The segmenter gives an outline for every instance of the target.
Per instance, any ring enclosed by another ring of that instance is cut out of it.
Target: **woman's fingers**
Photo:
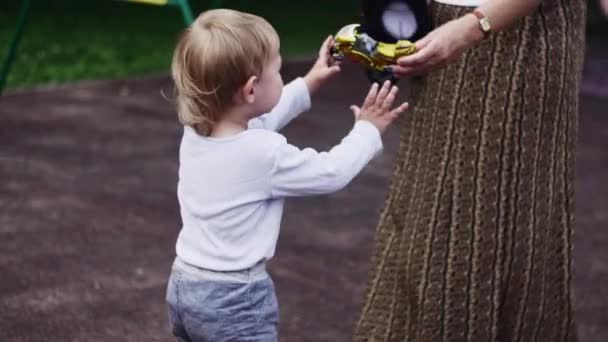
[[[398,77],[400,78],[407,77],[418,74],[419,69],[414,67],[404,67],[396,65],[392,67],[393,73]]]
[[[419,75],[423,74],[435,69],[439,68],[448,64],[442,57],[438,56],[434,56],[427,60],[423,64],[407,66],[396,65],[392,67],[394,74],[398,77],[405,77]]]
[[[426,47],[432,40],[432,36],[430,33],[426,35],[426,36],[415,42],[416,50],[417,51],[419,51]]]
[[[414,54],[402,57],[397,60],[397,64],[402,67],[411,67],[423,64],[429,60],[429,59],[433,58],[436,53],[435,48],[430,43],[416,52]]]

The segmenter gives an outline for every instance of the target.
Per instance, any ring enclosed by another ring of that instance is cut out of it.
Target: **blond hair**
[[[199,135],[209,136],[222,114],[233,104],[233,98],[237,90],[246,83],[251,76],[261,76],[264,67],[269,61],[273,53],[279,49],[279,39],[277,33],[267,21],[260,17],[251,14],[225,9],[205,11],[181,34],[174,52],[172,64],[172,76],[175,83],[178,116],[181,123],[194,128]]]

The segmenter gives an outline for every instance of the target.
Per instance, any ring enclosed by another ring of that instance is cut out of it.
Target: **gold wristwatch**
[[[492,28],[490,22],[486,16],[478,10],[476,9],[474,10],[473,10],[472,14],[476,16],[478,20],[480,29],[483,33],[485,37],[486,36],[490,33],[491,33]]]

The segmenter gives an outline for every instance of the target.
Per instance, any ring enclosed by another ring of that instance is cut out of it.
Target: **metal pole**
[[[0,95],[2,95],[3,90],[6,83],[7,77],[9,73],[16,56],[16,52],[21,39],[23,28],[24,28],[29,11],[30,7],[30,0],[23,0],[17,24],[17,27],[10,45],[8,52],[2,65],[2,68],[0,72]]]
[[[180,9],[181,10],[185,25],[187,26],[191,25],[194,21],[193,16],[188,0],[178,0],[178,4]]]
[[[182,15],[184,19],[184,23],[188,26],[192,24],[194,22],[194,18],[188,0],[177,0],[177,3],[180,8]],[[209,8],[211,9],[218,8],[222,7],[222,0],[211,0]]]

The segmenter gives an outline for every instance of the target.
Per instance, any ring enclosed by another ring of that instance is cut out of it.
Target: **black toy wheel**
[[[385,81],[389,80],[392,84],[396,84],[397,83],[399,79],[395,77],[393,73],[389,71],[382,71],[374,69],[366,69],[366,75],[368,79],[371,83],[375,82],[380,84],[381,86]]]

